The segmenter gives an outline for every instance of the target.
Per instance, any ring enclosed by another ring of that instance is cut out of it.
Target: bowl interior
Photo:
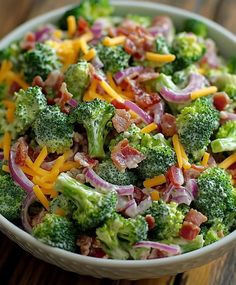
[[[136,279],[158,277],[165,275],[175,274],[206,263],[224,253],[233,246],[236,238],[236,231],[221,240],[211,245],[195,251],[178,256],[154,260],[141,261],[143,260],[135,261],[105,260],[83,256],[47,246],[38,241],[28,234],[8,221],[0,214],[0,229],[25,249],[37,257],[47,261],[65,269],[82,274],[86,274],[98,277],[105,277],[117,279],[125,278],[126,279]],[[176,8],[164,5],[146,2],[116,1],[112,1],[116,9],[116,15],[124,15],[128,13],[135,13],[143,15],[154,16],[162,14],[169,15],[177,26],[181,26],[184,19],[189,18],[194,18],[202,21],[209,27],[209,36],[215,40],[222,54],[227,57],[235,54],[236,36],[217,24],[207,19],[192,13]],[[0,43],[0,49],[4,48],[11,42],[21,38],[27,32],[36,28],[43,23],[54,22],[71,6],[68,6],[51,12],[36,18],[22,25],[5,37]]]

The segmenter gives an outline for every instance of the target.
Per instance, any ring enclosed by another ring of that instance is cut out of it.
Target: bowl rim
[[[107,259],[85,256],[80,254],[67,251],[49,246],[41,242],[19,227],[9,221],[3,216],[0,213],[0,229],[6,229],[6,231],[37,248],[45,251],[50,254],[59,256],[71,261],[81,263],[87,263],[96,267],[99,262],[99,266],[104,266],[107,268],[119,268],[123,266],[127,268],[138,268],[150,266],[169,266],[183,261],[187,262],[197,257],[200,257],[222,248],[227,244],[231,244],[236,241],[236,231],[235,231],[218,241],[212,244],[196,250],[176,256],[167,257],[159,259],[141,260],[127,260]],[[219,32],[236,44],[236,37],[234,34],[218,24],[204,17],[177,7],[173,7],[168,5],[146,1],[144,2],[120,0],[112,0],[111,3],[116,7],[123,6],[130,7],[149,8],[157,10],[159,7],[162,13],[168,12],[170,14],[177,15],[183,18],[189,18],[191,17],[202,21],[214,31]],[[67,5],[36,17],[24,23],[4,37],[0,42],[0,49],[4,48],[11,42],[18,39],[20,35],[24,33],[29,28],[35,27],[39,24],[46,22],[52,18],[57,17],[74,5]]]

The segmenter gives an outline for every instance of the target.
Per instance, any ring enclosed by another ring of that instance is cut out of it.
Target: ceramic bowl
[[[75,272],[80,274],[115,279],[132,279],[155,278],[167,275],[173,275],[207,263],[217,258],[227,252],[236,245],[236,231],[215,243],[198,250],[178,256],[152,260],[126,261],[101,259],[84,256],[48,246],[40,242],[24,231],[16,226],[0,215],[0,230],[24,249],[36,257],[50,263],[58,266],[66,270]],[[220,51],[225,56],[230,56],[235,53],[236,41],[236,37],[231,33],[217,24],[207,19],[192,13],[176,8],[164,5],[151,3],[145,1],[141,2],[125,1],[112,1],[116,9],[117,15],[124,15],[127,13],[134,13],[152,16],[163,14],[171,17],[176,25],[180,25],[187,18],[193,18],[198,19],[205,23],[208,27],[210,36],[215,40]],[[68,6],[45,14],[30,21],[19,27],[3,39],[0,43],[0,49],[4,48],[12,41],[21,38],[25,32],[32,30],[44,23],[56,21],[69,7]]]

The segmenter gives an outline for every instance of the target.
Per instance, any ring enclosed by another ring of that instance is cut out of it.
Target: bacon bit
[[[77,152],[74,157],[74,161],[77,162],[79,162],[81,166],[86,167],[91,167],[91,168],[95,167],[98,163],[98,161],[89,157],[86,153],[81,152]]]
[[[16,149],[15,163],[18,165],[23,166],[25,165],[25,162],[28,155],[28,146],[24,138],[22,137],[20,138],[19,138]]]
[[[213,103],[216,109],[220,111],[222,111],[229,105],[230,101],[230,99],[228,95],[224,92],[218,92],[214,94],[213,99]]]
[[[110,103],[117,109],[124,109],[129,110],[124,104],[116,99],[113,99]]]
[[[207,217],[200,212],[194,209],[190,209],[190,210],[185,217],[185,221],[193,223],[195,225],[200,227],[201,224],[207,221]]]
[[[152,106],[160,101],[160,98],[158,94],[156,93],[148,93],[141,89],[142,88],[136,87],[133,90],[135,97],[135,101],[140,107],[144,109],[149,107]]]
[[[117,168],[119,170],[124,172],[126,168],[137,168],[139,163],[145,159],[145,156],[140,152],[134,148],[130,146],[128,140],[124,139],[116,145],[113,149],[111,153],[111,158],[114,164]]]
[[[185,181],[188,181],[190,179],[197,179],[201,173],[203,171],[200,171],[191,167],[190,169],[186,170],[184,170],[184,177]]]
[[[42,76],[37,76],[33,79],[32,86],[37,86],[43,88],[44,86],[44,82],[42,78],[40,77]]]
[[[59,95],[58,93],[58,98],[55,99],[55,103],[58,103],[60,106],[62,112],[66,113],[70,112],[69,111],[65,106],[68,102],[73,96],[67,89],[67,86],[65,82],[63,82],[60,88]]]
[[[20,42],[20,47],[24,50],[29,50],[34,48],[36,43],[36,38],[34,33],[30,32],[28,32],[25,36],[21,43]]]
[[[161,251],[155,248],[153,248],[148,256],[147,259],[154,259],[163,258],[167,256],[169,256],[163,252],[165,251]]]
[[[132,41],[128,38],[127,38],[124,45],[124,49],[128,54],[133,55],[136,51],[136,47],[133,41]]]
[[[89,236],[84,235],[80,237],[79,237],[76,242],[76,245],[80,247],[80,253],[83,255],[95,257],[100,258],[108,258],[108,257],[104,251],[102,250],[100,241],[93,237],[89,237]]]
[[[112,122],[114,127],[118,133],[120,133],[126,131],[131,124],[131,117],[130,113],[123,109],[116,109],[115,115],[112,119]]]
[[[75,35],[78,36],[85,33],[89,30],[89,25],[87,21],[82,17],[79,17],[78,21],[77,30],[78,34]]]
[[[14,93],[19,91],[21,88],[21,86],[16,82],[14,80],[10,87],[9,92],[10,95],[14,95]]]
[[[165,114],[161,116],[161,123],[162,133],[167,137],[171,137],[175,134],[177,133],[176,119],[175,116],[172,115],[168,113],[165,113]]]
[[[134,191],[133,196],[137,205],[141,203],[140,202],[147,198],[147,194],[144,193],[141,189],[136,186],[134,186]]]
[[[145,219],[148,225],[148,229],[151,230],[156,226],[154,217],[151,215],[147,215],[146,214]]]
[[[200,231],[200,227],[192,223],[193,222],[184,221],[181,229],[180,230],[180,236],[187,240],[194,240],[199,233]]]
[[[178,187],[184,184],[184,178],[183,173],[181,169],[175,166],[171,166],[168,170],[166,175],[168,180],[175,186]]]

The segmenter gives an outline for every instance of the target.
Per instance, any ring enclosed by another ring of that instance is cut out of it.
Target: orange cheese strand
[[[15,109],[16,107],[14,102],[7,100],[3,100],[3,103],[5,107],[6,109],[7,107],[6,118],[8,122],[8,123],[12,123],[14,121],[14,117]]]
[[[143,128],[140,132],[143,133],[149,133],[157,129],[158,127],[156,123],[152,123],[148,125]]]
[[[102,80],[103,81],[99,81],[99,84],[103,89],[106,93],[114,99],[116,99],[122,102],[124,102],[124,99],[118,94],[117,93],[106,81]]]
[[[55,181],[58,176],[60,172],[57,168],[56,170],[52,171],[50,171],[50,174],[44,176],[39,180],[44,183],[45,182],[50,182],[48,183],[52,182],[51,183],[55,182]]]
[[[1,65],[0,72],[0,83],[4,81],[8,73],[11,69],[12,67],[12,63],[10,61],[4,60]]]
[[[162,174],[163,175],[156,176],[150,179],[146,179],[143,183],[143,184],[145,188],[149,188],[159,185],[164,184],[166,181],[166,179],[164,175]]]
[[[10,171],[9,166],[5,165],[3,165],[2,168],[3,171],[9,173],[10,173]]]
[[[176,133],[172,138],[173,145],[176,153],[178,164],[179,168],[182,168],[183,166],[183,160],[181,150],[181,148],[178,136]]]
[[[89,61],[93,59],[96,55],[96,52],[94,48],[91,49],[85,54],[83,58],[87,61]]]
[[[159,54],[150,52],[146,52],[146,59],[150,61],[158,62],[163,63],[168,63],[174,61],[176,57],[174,56],[176,55],[170,54]]]
[[[72,16],[67,17],[67,19],[68,33],[69,37],[73,37],[75,35],[77,27],[76,19],[75,17],[71,15]]]
[[[236,162],[236,153],[234,153],[231,155],[218,165],[220,167],[224,169],[226,169],[234,163]]]
[[[25,163],[26,161],[26,165],[36,173],[37,173],[37,175],[41,176],[48,175],[49,173],[49,171],[47,171],[41,168],[35,166],[31,159],[28,157],[27,156]]]
[[[57,208],[54,212],[55,214],[61,216],[65,216],[66,215],[65,211],[61,208]]]
[[[183,163],[183,167],[186,171],[187,170],[191,168],[191,164],[189,163],[187,155],[183,146],[179,141],[181,152]]]
[[[124,44],[126,37],[124,36],[118,36],[113,38],[107,37],[105,37],[103,41],[103,45],[106,46],[111,46],[120,45]]]
[[[47,189],[41,188],[42,193],[45,195],[50,195],[51,198],[53,198],[57,196],[58,196],[58,192],[53,189],[49,189],[51,190]]]
[[[49,202],[43,193],[38,185],[34,185],[36,186],[33,186],[33,190],[36,196],[41,203],[45,208],[47,210],[49,210]]]
[[[60,172],[65,172],[71,170],[72,168],[76,168],[76,169],[81,167],[80,163],[78,162],[73,161],[69,161],[67,162],[60,168]]]
[[[4,160],[9,160],[10,151],[11,145],[11,134],[8,132],[7,131],[4,135],[3,140],[3,148]]]
[[[150,193],[150,194],[153,201],[158,201],[160,198],[159,192],[155,190]]]
[[[39,154],[34,162],[34,166],[38,168],[39,167],[40,167],[43,162],[46,158],[48,154],[47,148],[45,145]]]
[[[32,177],[37,175],[37,173],[33,171],[33,170],[26,166],[22,166],[21,168],[24,173],[30,176],[32,176]]]
[[[191,99],[194,100],[201,97],[211,95],[209,94],[213,94],[217,92],[217,87],[215,86],[210,86],[212,87],[208,87],[195,91],[194,90],[191,94]]]
[[[55,162],[55,163],[52,168],[51,172],[58,170],[61,168],[65,161],[65,158],[63,154],[62,156],[58,157],[56,161]]]
[[[202,159],[201,164],[202,166],[207,167],[210,155],[209,153],[205,152]]]
[[[50,183],[44,182],[41,181],[40,177],[36,176],[34,176],[32,182],[33,180],[34,184],[38,185],[43,188],[49,190],[55,189],[54,188],[54,183]]]

